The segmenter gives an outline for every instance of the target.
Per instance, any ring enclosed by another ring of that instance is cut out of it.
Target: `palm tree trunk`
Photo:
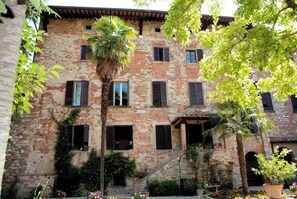
[[[0,139],[0,191],[1,193],[2,176],[3,178],[6,149],[9,134],[12,111],[13,97],[13,92],[15,83],[16,75],[16,68],[18,60],[19,53],[22,35],[23,25],[25,18],[26,5],[18,5],[17,0],[6,0],[5,3],[7,5],[11,8],[13,12],[15,17],[11,19],[2,18],[3,22],[4,23],[0,23],[0,75],[0,124],[1,128],[0,133],[1,134]]]
[[[240,169],[240,173],[242,182],[242,186],[244,194],[247,194],[248,192],[248,186],[246,172],[246,166],[244,152],[242,137],[242,135],[236,134],[237,150],[238,158]]]
[[[108,107],[108,99],[109,87],[112,80],[111,78],[102,78],[102,83],[101,102],[101,120],[102,124],[101,137],[101,145],[100,172],[100,190],[102,194],[102,198],[104,194],[104,161],[106,142],[106,126]]]

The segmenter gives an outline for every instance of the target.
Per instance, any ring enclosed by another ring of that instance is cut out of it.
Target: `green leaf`
[[[40,9],[40,4],[41,4],[40,0],[30,0],[30,1],[34,7],[38,10]]]
[[[6,14],[7,12],[7,10],[3,1],[1,0],[0,3],[0,13]]]

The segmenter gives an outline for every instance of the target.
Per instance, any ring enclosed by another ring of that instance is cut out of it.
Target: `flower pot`
[[[203,189],[197,189],[196,191],[198,196],[202,196],[204,191]]]
[[[277,185],[271,184],[263,184],[264,189],[266,193],[267,193],[270,198],[275,199],[280,199],[282,194],[283,185],[281,184],[275,184]]]
[[[143,193],[145,197],[145,198],[149,198],[149,192],[143,192]]]

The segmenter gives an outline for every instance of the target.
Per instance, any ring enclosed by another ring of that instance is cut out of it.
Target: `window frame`
[[[89,145],[89,125],[85,124],[81,124],[83,125],[68,125],[67,128],[67,146],[71,148],[73,150],[88,151]],[[78,140],[76,140],[77,138],[78,137],[82,137],[81,142],[81,143],[77,145]],[[82,132],[77,131],[76,129],[78,129],[81,128],[83,129]],[[77,136],[77,134],[79,134],[82,133],[82,135],[81,136]]]
[[[295,95],[291,95],[290,98],[291,103],[292,107],[292,111],[293,113],[297,113],[297,97]]]
[[[269,92],[264,92],[262,93],[261,94],[261,99],[264,112],[273,112],[274,110],[272,99],[271,93]]]
[[[120,81],[116,82],[111,82],[109,89],[108,99],[108,103],[110,106],[119,107],[128,107],[130,102],[129,101],[129,82],[127,81]],[[115,90],[116,84],[120,84],[120,92],[121,90],[120,99],[120,105],[115,105],[115,99],[116,101],[115,94]],[[122,88],[123,88],[122,84],[127,84],[127,105],[123,105],[123,97]]]
[[[167,86],[165,81],[153,81],[152,84],[152,105],[155,107],[166,107],[167,105]]]
[[[168,47],[153,47],[153,51],[154,61],[159,62],[170,62],[170,58],[169,49]]]
[[[197,52],[198,51],[189,49],[187,50],[186,51],[186,63],[189,64],[196,64],[198,61],[197,56]],[[194,58],[196,59],[192,59],[192,53],[195,57]],[[189,59],[188,58],[188,53],[189,55]],[[188,59],[189,61],[188,63]]]
[[[106,127],[106,149],[109,150],[128,150],[133,149],[133,125],[109,125],[107,126]],[[117,131],[115,130],[121,128],[129,128],[131,129],[128,129],[132,131],[128,132],[127,131],[126,140],[128,140],[128,144],[127,148],[122,148],[121,149],[119,140],[118,140],[115,138],[119,136],[115,134],[121,134],[122,133],[119,132],[115,132]],[[118,147],[115,145],[118,144]]]
[[[86,61],[87,59],[88,61],[88,56],[87,56],[90,51],[91,53],[91,48],[87,45],[81,45],[81,51],[80,60]]]
[[[77,80],[73,81],[66,81],[65,94],[65,103],[63,103],[67,106],[79,107],[82,106],[88,106],[89,96],[89,81],[85,80]],[[79,104],[75,104],[76,101],[77,103],[77,93],[76,91],[78,82],[81,85],[80,88]]]

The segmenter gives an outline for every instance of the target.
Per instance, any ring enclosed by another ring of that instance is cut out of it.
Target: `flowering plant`
[[[295,192],[297,191],[297,182],[294,182],[289,188],[290,191],[294,193]]]
[[[94,192],[89,192],[88,195],[88,199],[102,199],[102,196],[100,191],[96,191]]]
[[[145,199],[145,195],[143,194],[136,194],[135,192],[134,197],[134,199]]]
[[[66,197],[66,193],[62,190],[56,190],[56,196],[59,197]]]

